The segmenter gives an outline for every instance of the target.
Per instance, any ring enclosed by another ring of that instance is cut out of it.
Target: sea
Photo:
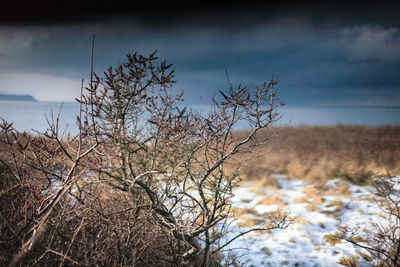
[[[317,125],[334,125],[338,124],[361,125],[377,126],[382,125],[396,125],[400,124],[400,107],[327,107],[305,106],[292,106],[288,105],[279,109],[280,114],[280,118],[275,124],[276,126]],[[60,111],[59,124],[60,129],[66,129],[67,133],[75,134],[79,131],[76,125],[76,119],[79,112],[79,104],[71,102],[62,103],[58,102],[35,102],[13,101],[0,101],[0,118],[8,122],[12,122],[15,129],[19,131],[38,132],[43,132],[47,129],[53,118],[56,119]],[[207,111],[207,106],[190,106],[194,111],[198,110]],[[246,128],[246,123],[239,124],[238,128]]]

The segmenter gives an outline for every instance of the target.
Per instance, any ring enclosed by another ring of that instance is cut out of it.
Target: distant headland
[[[0,92],[0,100],[11,101],[25,101],[38,102],[33,96],[29,95],[23,95],[5,94],[1,94]]]

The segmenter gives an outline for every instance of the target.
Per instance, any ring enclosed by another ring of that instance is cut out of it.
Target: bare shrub
[[[18,263],[25,266],[27,262],[35,263],[49,253],[58,254],[64,260],[68,257],[61,252],[55,251],[47,240],[52,241],[59,232],[49,227],[52,220],[57,220],[57,225],[68,226],[69,221],[64,222],[56,219],[62,217],[67,212],[74,212],[75,205],[65,204],[70,200],[66,198],[76,182],[80,180],[90,168],[85,160],[86,156],[91,153],[98,144],[96,141],[88,140],[83,145],[83,136],[89,134],[82,126],[78,136],[74,138],[66,137],[59,133],[58,118],[53,116],[49,121],[49,130],[44,133],[33,136],[26,133],[18,133],[10,123],[3,122],[1,126],[2,131],[0,141],[3,152],[0,159],[1,167],[2,181],[0,190],[2,239],[3,249],[1,254],[6,257],[2,260],[12,266]],[[36,246],[37,242],[41,242],[42,246]],[[22,258],[28,259],[24,265]]]
[[[385,216],[384,220],[381,223],[375,222],[375,231],[372,233],[368,233],[362,232],[358,229],[342,226],[339,237],[357,246],[365,249],[374,256],[374,263],[378,266],[392,267],[400,265],[400,199],[399,190],[393,187],[400,181],[395,181],[390,177],[377,179],[375,187],[376,189],[376,202],[380,209],[384,212]]]
[[[91,80],[77,100],[80,104],[80,114],[77,119],[79,135],[72,137],[61,132],[58,126],[59,115],[49,119],[49,131],[35,136],[19,133],[4,121],[2,128],[2,143],[8,153],[2,158],[1,168],[11,180],[2,184],[2,204],[2,244],[13,245],[0,247],[5,258],[0,259],[11,266],[39,264],[43,266],[66,265],[123,265],[180,266],[184,265],[207,266],[217,266],[221,264],[221,253],[235,239],[252,231],[261,231],[287,227],[292,221],[287,214],[281,212],[269,217],[264,225],[242,232],[227,239],[233,217],[230,200],[233,195],[232,190],[240,180],[239,170],[245,161],[236,162],[234,156],[241,154],[249,158],[253,149],[269,140],[268,136],[258,135],[261,130],[269,128],[279,117],[276,109],[282,104],[277,100],[274,88],[278,81],[272,80],[254,88],[242,85],[235,87],[228,81],[228,89],[220,91],[219,99],[213,99],[211,110],[204,114],[194,112],[181,105],[183,93],[173,93],[174,73],[166,62],[157,63],[155,52],[146,57],[135,53],[127,55],[127,61],[115,68],[110,67],[101,78],[92,71]],[[238,138],[233,138],[233,128],[241,121],[248,121],[250,130]],[[14,205],[15,200],[8,194],[17,187],[23,200],[18,207]],[[33,203],[32,211],[26,209],[24,203]],[[4,216],[12,210],[14,217]],[[14,225],[21,225],[15,230]]]

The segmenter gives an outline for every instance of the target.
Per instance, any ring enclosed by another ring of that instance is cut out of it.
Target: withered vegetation
[[[227,238],[233,216],[231,205],[232,190],[240,180],[239,169],[246,161],[235,162],[233,156],[241,154],[249,157],[254,148],[268,141],[269,137],[256,134],[270,127],[279,117],[277,109],[281,105],[274,89],[277,82],[272,80],[254,88],[239,84],[236,88],[228,81],[228,89],[220,91],[219,100],[213,99],[212,108],[205,114],[199,114],[181,106],[182,94],[173,92],[174,72],[166,62],[158,62],[155,52],[145,57],[136,53],[127,55],[127,61],[114,68],[110,67],[101,77],[92,72],[87,87],[82,86],[82,94],[77,100],[80,104],[80,114],[77,118],[79,133],[72,137],[59,128],[57,114],[49,118],[49,130],[34,136],[16,131],[7,121],[2,122],[0,140],[1,145],[0,232],[0,263],[10,266],[63,266],[216,266],[233,263],[233,257],[222,258],[221,254],[233,240],[251,231],[263,231],[286,227],[293,221],[282,212],[270,217],[264,224]],[[232,138],[233,130],[238,121],[248,121],[251,130],[239,138]]]
[[[384,215],[384,220],[379,222],[374,222],[375,232],[366,232],[356,227],[350,227],[346,225],[342,225],[340,228],[340,232],[337,236],[342,239],[359,247],[367,250],[373,257],[368,259],[374,263],[374,266],[387,267],[394,267],[400,265],[400,194],[396,186],[399,181],[394,179],[388,172],[388,177],[377,179],[375,185],[376,190],[375,197],[376,203],[383,213]]]
[[[274,127],[267,131],[262,131],[259,135],[274,136],[269,142],[256,148],[254,153],[258,155],[258,159],[250,161],[244,168],[243,173],[245,179],[268,179],[268,175],[277,171],[286,174],[291,177],[304,178],[313,183],[318,183],[322,185],[330,178],[343,178],[349,181],[360,185],[371,184],[373,177],[385,176],[388,171],[393,174],[400,174],[400,126],[363,126],[337,125],[335,126],[320,126]]]

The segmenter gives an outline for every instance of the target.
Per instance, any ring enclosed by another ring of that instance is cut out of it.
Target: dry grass
[[[328,243],[333,246],[337,245],[336,244],[341,242],[341,238],[340,240],[336,235],[328,234],[324,236],[324,240]]]
[[[257,205],[277,205],[281,207],[284,206],[283,199],[281,197],[277,196],[265,196],[264,198],[259,201],[258,201]]]
[[[359,236],[355,236],[351,238],[352,241],[356,243],[362,243],[360,242],[367,244],[369,244],[369,241],[362,237]]]
[[[314,187],[308,187],[303,190],[303,192],[307,197],[308,198],[310,203],[317,205],[321,205],[325,202],[324,199],[319,195],[321,195],[319,191]]]
[[[332,207],[335,209],[332,211],[336,213],[339,212],[343,209],[346,207],[345,206],[342,201],[338,200],[336,200],[331,202],[326,206],[328,207]]]
[[[266,181],[270,174],[277,171],[287,174],[291,177],[305,178],[311,182],[324,185],[327,179],[338,177],[344,178],[356,184],[369,184],[372,176],[386,175],[388,170],[391,174],[400,174],[400,126],[382,126],[376,127],[337,125],[335,126],[307,126],[276,128],[271,129],[262,133],[264,135],[278,134],[267,144],[259,147],[255,153],[260,157],[250,162],[243,169],[244,177],[249,180],[260,179]]]
[[[365,127],[359,126],[339,126],[326,127],[288,127],[280,130],[278,136],[269,143],[257,149],[258,158],[249,162],[242,170],[245,178],[261,186],[268,186],[272,189],[280,188],[272,174],[278,171],[293,177],[302,177],[312,182],[323,185],[327,179],[334,177],[342,177],[358,184],[367,184],[373,175],[385,175],[387,170],[392,174],[400,174],[400,126]],[[42,254],[46,246],[55,248],[59,251],[63,251],[63,245],[70,240],[79,225],[82,224],[81,234],[76,236],[77,240],[66,255],[73,256],[82,262],[92,263],[85,258],[93,257],[103,264],[132,263],[147,263],[151,260],[176,253],[165,248],[172,243],[156,225],[149,211],[138,213],[134,210],[116,214],[116,202],[120,211],[125,207],[129,207],[129,203],[122,194],[117,194],[107,188],[93,188],[94,192],[101,197],[92,202],[90,211],[81,211],[73,220],[61,209],[50,219],[48,233],[43,234],[41,244],[29,257]],[[35,208],[43,203],[39,197],[42,188],[40,184],[26,183],[4,193],[1,203],[2,215],[7,216],[18,231],[22,228],[23,216],[33,217]],[[278,211],[271,212],[261,215],[252,209],[233,209],[234,214],[241,219],[238,224],[243,227],[252,227],[266,222],[267,217],[278,217]],[[303,192],[306,196],[295,200],[296,203],[307,203],[306,209],[310,211],[316,210],[316,206],[325,204],[318,187],[308,187]],[[20,245],[18,239],[8,243],[9,247],[1,247],[0,263],[6,261]],[[327,190],[324,194],[331,195],[349,195],[349,186],[345,183],[340,183],[332,189]],[[284,206],[283,201],[280,197],[268,196],[261,200],[259,204]],[[122,247],[128,251],[136,249],[131,258],[121,258],[121,253],[116,250],[120,244],[127,244]],[[2,173],[1,189],[14,188],[6,175]],[[344,207],[343,202],[332,202],[326,205],[334,207],[332,213],[340,212]],[[341,241],[335,235],[328,235],[323,238],[333,245]],[[9,150],[0,144],[0,158],[5,159],[9,156]],[[49,266],[58,263],[53,254],[46,254],[44,260],[48,260]],[[186,251],[184,245],[178,242],[171,245],[180,247],[180,251]],[[13,236],[5,231],[6,225],[0,225],[3,235]],[[63,158],[59,158],[54,164],[61,164]],[[306,223],[300,219],[297,223]],[[11,206],[19,202],[17,207]],[[25,171],[33,173],[31,169]],[[62,221],[62,225],[56,225]]]
[[[373,260],[371,256],[368,254],[362,252],[358,252],[367,262],[371,262]]]
[[[359,257],[357,256],[353,256],[349,257],[342,257],[339,262],[342,265],[348,267],[357,267],[358,265],[358,261]]]
[[[326,201],[319,195],[321,195],[319,191],[316,188],[312,187],[306,187],[302,192],[306,195],[298,198],[293,199],[295,200],[293,201],[298,204],[301,203],[305,203],[309,204],[306,208],[309,210],[315,210],[315,205],[321,205]]]
[[[266,247],[264,247],[260,250],[269,256],[273,255],[272,254],[272,251],[268,248]]]
[[[313,212],[317,210],[316,206],[311,204],[310,204],[305,207],[308,211]]]
[[[267,221],[265,219],[258,217],[248,215],[244,215],[240,217],[240,219],[237,224],[240,227],[246,227],[248,228],[253,227],[257,225],[263,224]]]
[[[349,185],[343,182],[339,184],[338,183],[335,187],[328,189],[325,193],[326,195],[341,196],[350,196]]]
[[[249,209],[249,208],[244,209],[236,207],[232,207],[233,213],[236,219],[237,218],[244,216],[243,215],[249,214],[256,215],[254,216],[258,215],[257,211],[253,209]]]

